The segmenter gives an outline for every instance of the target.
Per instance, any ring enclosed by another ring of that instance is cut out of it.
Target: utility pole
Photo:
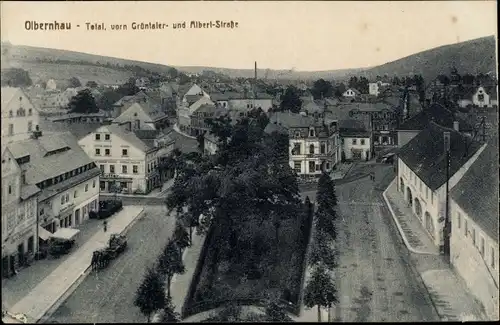
[[[451,224],[449,216],[449,182],[450,174],[449,176],[450,158],[450,132],[444,132],[444,148],[446,156],[446,200],[445,213],[444,236],[444,254],[448,261],[450,256],[450,250]]]

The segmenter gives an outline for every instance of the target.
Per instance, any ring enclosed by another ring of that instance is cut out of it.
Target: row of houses
[[[448,254],[456,273],[463,278],[470,290],[483,305],[487,314],[494,319],[498,319],[499,248],[498,175],[498,136],[491,137],[486,141],[478,141],[467,127],[460,129],[458,121],[451,121],[455,128],[448,127],[450,120],[431,120],[422,130],[401,131],[407,133],[398,152],[397,177],[397,186],[401,196],[411,209],[414,218],[420,222],[428,237],[443,254]],[[445,235],[447,217],[451,225],[451,236],[448,242]],[[449,161],[446,157],[449,147]],[[449,162],[447,179],[447,161]],[[445,251],[449,246],[449,254]],[[421,121],[423,117],[415,119]]]
[[[173,151],[176,141],[176,136],[155,117],[154,112],[142,102],[138,105],[131,103],[118,118],[107,124],[97,122],[63,123],[47,122],[22,90],[17,88],[2,87],[2,269],[5,276],[24,262],[28,252],[37,252],[40,243],[59,234],[78,234],[78,227],[88,219],[91,212],[99,209],[99,193],[107,192],[147,193],[161,186],[166,179],[173,177],[173,172],[158,169],[161,161]],[[48,126],[46,130],[40,129],[40,124]],[[136,101],[140,102],[142,97],[138,96]]]

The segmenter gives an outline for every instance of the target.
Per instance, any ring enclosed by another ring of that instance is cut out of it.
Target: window
[[[476,244],[476,233],[475,228],[472,228],[471,234],[472,236],[472,240],[474,247]]]
[[[485,241],[483,237],[481,237],[480,246],[480,253],[483,258],[485,257]]]
[[[32,114],[32,109],[30,109],[32,108],[28,109],[28,116],[31,116]]]
[[[8,187],[8,193],[11,194],[12,194],[12,187],[10,184]]]
[[[468,223],[467,219],[464,218],[464,234],[466,238],[468,235]]]
[[[428,187],[426,187],[425,190],[425,195],[427,201],[428,198]]]
[[[301,167],[302,163],[299,161],[294,161],[294,168],[295,172],[300,173],[301,173]]]
[[[115,172],[115,166],[114,165],[110,165],[109,168],[111,174],[114,174]]]
[[[309,161],[309,173],[311,173],[315,172],[315,162],[313,161]]]
[[[105,140],[110,140],[110,134],[105,134]]]
[[[496,268],[495,259],[495,250],[493,246],[491,246],[490,249],[491,254],[490,254],[491,259],[490,263],[491,261],[491,266],[494,270]]]
[[[100,134],[95,134],[95,140],[98,140],[99,142],[100,138]]]
[[[365,139],[361,139],[360,142],[361,145],[365,145]]]
[[[62,195],[61,198],[61,204],[62,206],[65,202],[65,195]]]
[[[100,149],[96,148],[95,151],[95,155],[99,156],[100,154]]]
[[[85,192],[88,192],[88,184],[85,184]]]
[[[352,139],[352,144],[355,145],[357,144],[357,139]]]
[[[316,171],[319,171],[320,169],[320,165],[316,165]]]
[[[314,146],[312,143],[309,147],[309,152],[310,154],[314,154]]]
[[[13,124],[9,124],[8,135],[11,136],[14,134],[14,126]]]
[[[138,166],[137,165],[133,165],[133,174],[138,174]]]
[[[11,109],[9,112],[9,117],[13,117],[13,112]]]
[[[461,215],[458,211],[457,213],[457,228],[460,229],[461,227]]]
[[[102,173],[106,172],[105,171],[105,166],[101,164],[100,166],[99,166]]]
[[[77,191],[74,191],[74,198],[77,198],[78,194],[77,195]]]
[[[482,102],[483,100],[484,102],[484,94],[479,94],[478,97],[478,101]]]
[[[326,151],[326,147],[324,143],[321,143],[320,148],[320,153],[324,154]]]
[[[93,188],[97,187],[96,186],[96,182],[97,181],[93,180]]]
[[[309,134],[309,136],[314,137],[315,136],[315,132],[314,129],[310,129]]]
[[[128,150],[126,149],[122,149],[122,156],[128,156]]]
[[[300,155],[301,153],[301,144],[299,142],[295,142],[297,143],[294,143],[294,147],[292,151],[292,155]]]
[[[69,200],[69,194],[66,194],[66,200],[64,201],[68,202]]]
[[[431,204],[433,204],[433,193],[431,190]]]
[[[127,165],[122,165],[122,172],[123,174],[127,174]]]
[[[32,132],[33,127],[33,123],[34,122],[30,121],[28,123],[28,132]]]
[[[419,191],[422,192],[422,182],[423,181],[419,180]]]
[[[109,156],[110,154],[110,149],[105,149],[105,156]]]

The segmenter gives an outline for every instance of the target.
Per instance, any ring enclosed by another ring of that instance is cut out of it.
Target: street
[[[395,227],[391,224],[392,220],[381,198],[381,191],[374,187],[391,170],[392,166],[375,165],[376,182],[372,182],[368,176],[353,182],[340,185],[336,187],[339,204],[338,228],[339,270],[336,281],[340,299],[340,303],[337,307],[332,309],[332,319],[336,321],[353,322],[391,321],[398,322],[427,321],[438,320],[423,284],[405,261],[407,250],[402,243]]]
[[[147,320],[134,305],[135,293],[142,280],[146,267],[153,265],[157,257],[166,244],[175,224],[175,219],[173,215],[167,216],[166,207],[146,207],[146,214],[127,232],[128,246],[126,251],[110,264],[108,268],[97,273],[92,273],[86,278],[69,298],[60,306],[52,316],[52,320],[60,323],[131,322],[139,323]]]

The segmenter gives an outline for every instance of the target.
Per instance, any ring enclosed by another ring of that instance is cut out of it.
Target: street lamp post
[[[444,132],[444,148],[446,156],[446,196],[445,211],[444,234],[444,244],[443,248],[445,257],[449,258],[450,254],[450,250],[451,224],[449,214],[449,182],[450,174],[449,176],[450,158],[450,132]]]

